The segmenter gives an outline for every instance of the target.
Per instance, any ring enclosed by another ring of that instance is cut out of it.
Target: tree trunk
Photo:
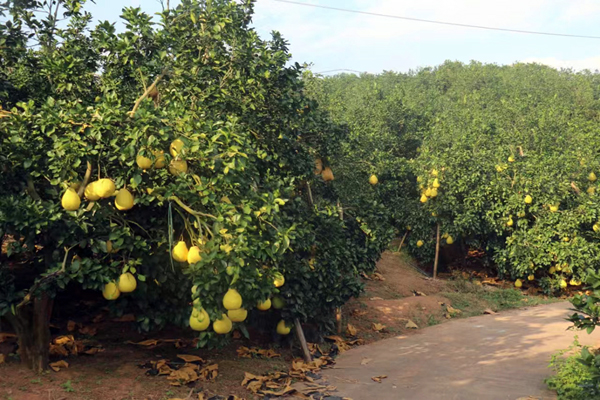
[[[35,372],[40,373],[48,369],[48,363],[50,336],[49,323],[52,310],[53,300],[45,293],[40,296],[32,299],[30,304],[24,305],[16,310],[16,315],[9,313],[7,315],[9,321],[13,326],[18,338],[18,343],[19,347],[18,352],[22,363]]]

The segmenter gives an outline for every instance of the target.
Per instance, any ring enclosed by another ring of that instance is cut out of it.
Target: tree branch
[[[188,206],[183,203],[177,196],[173,195],[169,197],[169,200],[175,201],[178,205],[190,214],[197,216],[199,216],[211,218],[216,220],[218,218],[210,214],[206,214],[201,212],[196,211],[192,209]]]
[[[132,117],[134,116],[142,101],[148,97],[149,93],[155,89],[159,81],[164,77],[165,73],[164,71],[160,76],[158,76],[155,80],[138,99],[135,103],[133,109],[129,112],[129,116]]]
[[[33,181],[30,176],[27,179],[27,190],[28,194],[35,200],[38,201],[42,200],[41,199],[39,195],[35,189]]]
[[[31,294],[33,293],[43,284],[54,279],[65,272],[68,255],[70,250],[78,244],[77,244],[69,248],[65,246],[65,254],[62,265],[60,270],[54,272],[42,278],[38,281],[32,285],[27,294],[24,298],[15,308],[19,309],[28,304],[31,300]]]
[[[77,194],[78,194],[79,197],[82,197],[84,193],[86,187],[88,183],[92,173],[92,165],[88,160],[87,164],[87,168],[82,184],[81,184]]]

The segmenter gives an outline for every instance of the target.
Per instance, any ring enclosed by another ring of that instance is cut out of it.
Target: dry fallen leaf
[[[203,363],[204,361],[203,359],[199,357],[194,355],[178,354],[177,357],[189,363],[195,362],[199,362]]]
[[[378,383],[381,383],[383,379],[387,378],[387,376],[385,375],[379,375],[381,376],[377,376],[370,378],[374,381]]]
[[[373,297],[368,300],[375,301],[384,300],[383,298],[379,297]]]
[[[207,366],[206,366],[200,370],[199,374],[200,378],[206,381],[214,381],[218,375],[218,364],[212,364]]]
[[[426,294],[420,291],[413,290],[413,296],[427,296]]]
[[[360,317],[365,315],[369,312],[363,310],[355,309],[353,311],[352,309],[351,315],[355,317]]]
[[[485,309],[483,312],[483,314],[496,314],[496,312],[490,309]]]
[[[405,326],[406,329],[418,329],[418,325],[413,322],[412,320],[408,320]]]
[[[159,341],[155,339],[149,339],[139,342],[135,342],[129,341],[125,343],[130,344],[131,344],[143,346],[147,347],[151,346],[155,346],[157,345]]]
[[[347,324],[347,327],[346,332],[348,336],[352,336],[353,337],[357,335],[357,330],[353,325],[349,324]]]
[[[361,365],[366,365],[371,361],[373,360],[369,358],[362,358],[361,363]]]
[[[113,319],[114,322],[135,322],[136,320],[136,318],[134,314],[126,314],[118,318]]]
[[[385,325],[378,323],[372,323],[372,330],[377,331],[375,332],[380,332],[384,330],[386,328]]]
[[[385,281],[385,278],[379,273],[376,272],[372,274],[372,279],[380,281]]]
[[[64,345],[72,343],[75,341],[73,336],[71,335],[67,335],[65,336],[60,336],[55,339],[54,340],[54,344],[59,345]]]
[[[66,361],[62,360],[52,363],[50,363],[49,366],[56,372],[60,371],[61,368],[68,368],[69,366],[69,365]]]
[[[77,327],[77,323],[75,321],[69,320],[67,324],[67,329],[69,332],[73,332]]]
[[[85,326],[79,329],[79,333],[83,335],[94,336],[95,336],[97,332],[97,328],[96,328],[89,326]]]

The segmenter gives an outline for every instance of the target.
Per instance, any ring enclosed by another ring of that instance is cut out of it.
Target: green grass
[[[540,296],[532,296],[526,295],[521,291],[513,288],[507,289],[497,288],[479,285],[463,279],[456,279],[449,282],[448,291],[439,294],[450,300],[453,307],[462,311],[461,317],[468,317],[482,314],[486,309],[490,309],[495,312],[527,306],[532,306],[560,301],[558,299],[548,298]]]
[[[69,380],[62,384],[61,385],[61,386],[65,392],[75,392],[75,390],[72,385],[71,380]]]
[[[549,367],[553,369],[554,375],[546,379],[545,382],[551,390],[556,391],[559,400],[596,400],[600,398],[595,392],[592,381],[592,374],[588,367],[579,362],[581,347],[576,336],[574,342],[569,348],[562,350],[552,355]]]

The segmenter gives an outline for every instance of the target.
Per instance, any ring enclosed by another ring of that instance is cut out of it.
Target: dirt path
[[[543,381],[552,371],[547,367],[550,356],[557,350],[568,347],[577,333],[582,344],[592,344],[600,340],[600,332],[588,335],[584,332],[565,331],[571,324],[563,319],[569,314],[569,302],[552,304],[453,321],[424,329],[417,334],[392,338],[348,351],[339,357],[335,368],[324,372],[324,377],[333,385],[337,386],[340,394],[356,400],[377,399],[443,400],[500,399],[514,400],[522,397],[534,399],[554,399],[555,395],[547,390]],[[374,382],[371,377],[388,375],[381,383]]]

